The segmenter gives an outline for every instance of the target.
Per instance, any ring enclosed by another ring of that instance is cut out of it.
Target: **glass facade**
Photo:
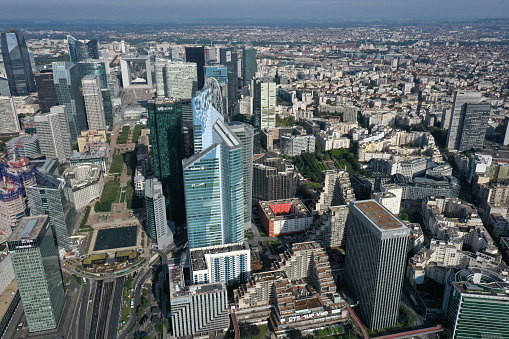
[[[58,101],[55,88],[52,72],[46,72],[42,73],[35,74],[35,80],[37,88],[39,101],[39,105],[42,113],[46,113],[50,112],[50,108],[54,106],[58,105]]]
[[[76,143],[81,131],[87,129],[86,115],[84,101],[81,91],[81,80],[79,68],[77,65],[71,62],[55,62],[53,65],[53,74],[56,92],[59,104],[66,107],[72,142]]]
[[[228,48],[220,48],[220,64],[227,66],[227,75],[228,97],[228,111],[231,116],[234,105],[238,99],[238,57],[237,53],[233,50]]]
[[[86,60],[77,64],[79,68],[80,73],[80,77],[83,78],[88,75],[98,75],[100,79],[100,83],[102,96],[105,119],[108,126],[113,126],[113,109],[112,105],[110,92],[108,90],[108,82],[106,70],[106,66],[104,61],[94,60]]]
[[[254,100],[253,104],[254,116],[254,127],[262,129],[270,129],[276,127],[276,86],[275,82],[263,82],[256,80],[254,87]]]
[[[174,221],[177,225],[181,225],[185,223],[185,217],[184,194],[182,170],[182,161],[184,157],[184,137],[182,117],[182,105],[180,101],[150,101],[148,105],[148,121],[151,132],[150,137],[152,146],[154,167],[154,174],[161,182],[163,186],[163,193],[166,199],[168,219]]]
[[[76,39],[69,35],[67,36],[69,51],[71,62],[77,62],[88,59],[99,59],[98,47],[98,43],[96,39],[94,39],[84,42]]]
[[[202,89],[204,85],[204,78],[205,54],[204,47],[186,47],[185,50],[186,58],[186,62],[191,62],[196,63],[197,69],[198,90]]]
[[[243,51],[243,80],[244,86],[249,86],[253,78],[257,71],[256,50],[252,48],[244,48]]]
[[[12,96],[16,96],[27,95],[31,92],[35,92],[36,88],[29,55],[24,36],[15,29],[11,29],[1,34],[1,50],[9,87]]]

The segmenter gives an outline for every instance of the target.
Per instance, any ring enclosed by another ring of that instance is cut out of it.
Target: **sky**
[[[7,20],[27,19],[44,20],[74,20],[78,19],[91,20],[133,21],[146,22],[152,20],[162,22],[175,22],[222,18],[249,19],[279,19],[290,20],[294,19],[313,20],[325,19],[329,20],[362,19],[410,20],[415,19],[434,20],[492,18],[509,18],[509,0],[291,0],[146,0],[0,0],[0,19]]]

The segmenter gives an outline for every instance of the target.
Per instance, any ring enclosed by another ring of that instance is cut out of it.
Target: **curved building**
[[[64,172],[64,177],[70,181],[76,210],[80,210],[88,205],[92,201],[100,197],[103,191],[104,183],[101,166],[93,164],[80,164],[82,165],[75,166],[68,169]]]
[[[0,233],[9,237],[16,225],[21,219],[22,217],[26,216],[26,204],[23,195],[23,187],[20,185],[9,180],[0,181]]]

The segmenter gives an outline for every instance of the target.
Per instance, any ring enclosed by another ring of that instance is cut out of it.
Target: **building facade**
[[[454,99],[452,108],[450,114],[443,119],[448,121],[443,121],[443,128],[448,130],[448,134],[446,144],[448,149],[453,149],[458,150],[460,146],[461,134],[463,128],[464,118],[465,116],[462,111],[464,103],[479,103],[481,99],[481,93],[474,91],[456,91],[454,94]]]
[[[196,63],[172,62],[155,62],[155,69],[156,93],[159,98],[182,99],[191,99],[198,89],[197,68]]]
[[[199,92],[203,88],[205,81],[204,73],[205,59],[205,51],[203,46],[197,46],[195,47],[186,47],[185,50],[186,62],[191,63],[195,63],[196,67],[198,86]]]
[[[103,100],[101,89],[99,75],[88,75],[82,78],[82,92],[84,100],[85,106],[88,125],[88,129],[92,129],[105,130],[107,127],[105,116]]]
[[[0,96],[0,124],[2,127],[0,134],[9,135],[18,135],[21,130],[21,128],[18,117],[14,100],[14,98],[6,96]]]
[[[65,163],[72,157],[73,153],[71,137],[71,132],[69,128],[67,109],[63,106],[54,106],[49,113],[34,116],[41,153],[44,154],[48,158],[57,158],[60,163]]]
[[[257,64],[256,54],[256,50],[251,46],[245,46],[243,49],[243,57],[242,61],[243,65],[243,86],[249,86],[258,69]]]
[[[1,48],[3,61],[11,95],[16,96],[27,95],[31,92],[35,92],[36,88],[29,55],[25,40],[24,35],[19,33],[16,29],[10,29],[1,34]]]
[[[18,222],[27,215],[27,207],[24,198],[23,186],[10,180],[0,181],[0,232],[8,237],[15,228]]]
[[[306,152],[310,152],[311,153],[315,151],[315,144],[316,138],[312,135],[301,135],[303,136],[295,135],[281,135],[281,154],[289,156],[296,156]]]
[[[86,207],[92,201],[101,197],[104,186],[103,172],[102,171],[101,166],[92,164],[84,164],[77,166],[72,166],[64,171],[63,175],[69,183],[71,187],[75,209],[79,211]]]
[[[39,154],[41,153],[40,147],[39,140],[37,135],[25,135],[17,137],[11,139],[5,144],[7,152],[9,152],[8,157],[9,161],[15,158],[14,157],[18,158],[22,157],[24,158]]]
[[[42,113],[46,113],[50,112],[50,108],[54,106],[58,105],[58,101],[52,72],[46,70],[39,73],[35,74],[35,81],[37,89],[39,102],[39,106]]]
[[[98,41],[95,39],[82,41],[76,39],[70,35],[68,35],[67,38],[68,45],[70,58],[72,62],[76,63],[88,59],[99,59],[98,46]]]
[[[276,127],[276,83],[272,82],[263,82],[257,79],[254,83],[253,93],[254,91],[253,102],[254,127],[261,129],[270,129]]]
[[[163,188],[161,183],[156,179],[146,179],[145,186],[145,202],[147,219],[146,224],[147,228],[147,232],[152,240],[157,244],[159,250],[163,250],[173,243],[173,234],[169,226],[169,222],[167,219],[165,198],[163,194]]]
[[[260,201],[258,207],[258,211],[260,219],[267,233],[270,237],[279,235],[303,232],[308,229],[309,229],[313,221],[312,215],[299,198],[295,198],[291,199],[288,199],[272,201]]]

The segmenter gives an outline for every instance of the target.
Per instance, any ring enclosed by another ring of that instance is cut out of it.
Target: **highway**
[[[103,296],[101,302],[99,318],[97,327],[97,331],[96,338],[104,338],[106,329],[107,321],[109,313],[111,299],[114,285],[114,281],[109,281],[104,283],[103,288]]]
[[[104,281],[101,280],[97,281],[96,292],[94,297],[92,315],[90,326],[89,339],[95,339],[96,337],[97,325],[98,322],[100,302],[103,288],[103,282]]]
[[[118,330],[121,307],[123,300],[123,295],[125,283],[125,277],[121,277],[116,280],[115,289],[113,295],[113,300],[111,308],[110,317],[108,326],[107,339],[117,339],[117,330]]]
[[[72,321],[67,338],[71,339],[75,338],[78,339],[83,337],[86,332],[86,322],[88,303],[91,287],[91,282],[84,279],[80,289],[80,294],[78,297],[76,308],[74,310],[74,318]]]

